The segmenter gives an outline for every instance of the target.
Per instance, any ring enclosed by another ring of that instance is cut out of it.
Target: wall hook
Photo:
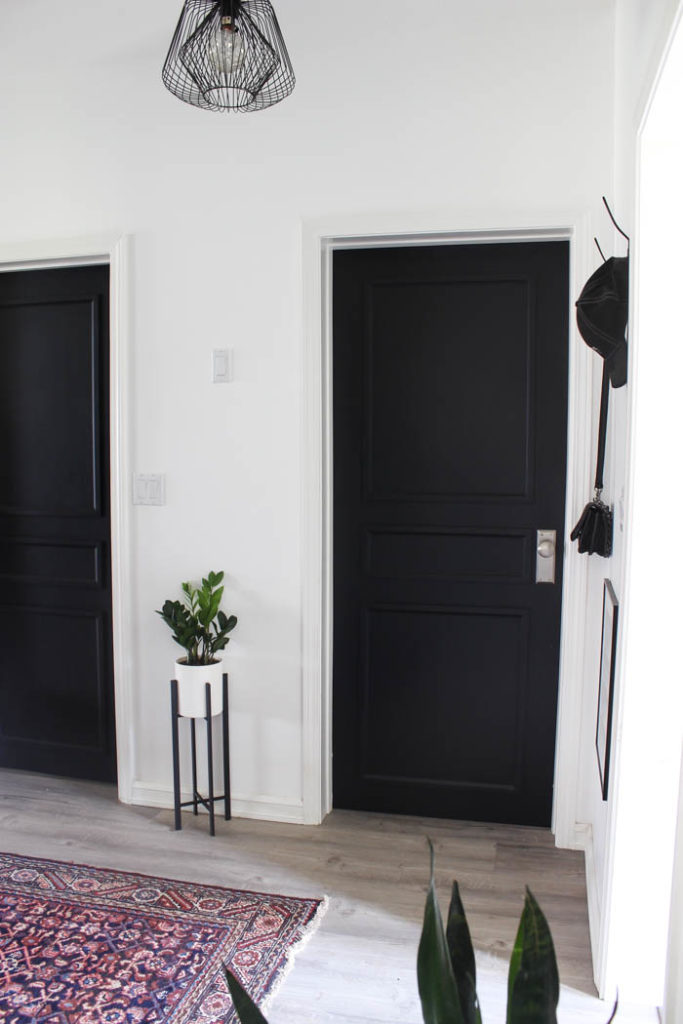
[[[607,262],[606,258],[604,254],[597,238],[598,237],[594,237],[594,241],[603,260],[603,262]]]
[[[630,252],[630,238],[622,229],[616,221],[608,203],[604,195],[602,199],[611,220],[613,224],[616,229],[626,240],[628,244]]]

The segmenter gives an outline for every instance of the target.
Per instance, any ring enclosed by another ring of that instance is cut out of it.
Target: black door
[[[334,803],[336,807],[548,826],[551,817],[559,656],[566,451],[568,315],[568,242],[552,242],[345,250],[334,255]],[[556,583],[536,583],[536,532],[557,530]]]
[[[85,267],[0,274],[0,765],[82,778],[116,780],[111,621],[109,454],[109,267]]]

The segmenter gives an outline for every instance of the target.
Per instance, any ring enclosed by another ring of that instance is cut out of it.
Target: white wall
[[[681,766],[676,844],[672,891],[671,913],[669,933],[669,943],[664,1013],[664,1024],[679,1024],[683,1017],[683,760]]]
[[[630,332],[630,385],[611,395],[608,499],[616,509],[615,551],[610,563],[591,563],[587,615],[586,690],[579,819],[592,825],[594,870],[589,877],[593,906],[598,984],[609,997],[617,986],[625,1000],[661,1003],[663,987],[677,785],[680,723],[676,673],[677,599],[676,544],[657,553],[651,539],[659,486],[666,488],[675,507],[678,483],[671,476],[671,450],[667,442],[676,428],[678,346],[671,340],[672,301],[678,290],[674,267],[664,276],[665,236],[677,234],[671,218],[666,223],[665,199],[680,182],[681,164],[647,166],[647,193],[650,208],[638,234],[637,135],[679,5],[673,0],[618,0],[616,30],[616,149],[614,194],[610,197],[617,218],[633,240],[632,253],[634,266]],[[615,705],[613,777],[608,803],[602,802],[594,755],[596,686],[599,659],[602,580],[609,575],[622,602],[621,639]],[[626,254],[625,242],[610,232],[606,217],[603,230],[610,253]],[[636,473],[628,475],[629,455],[635,456]],[[644,942],[633,942],[633,935],[647,936]],[[631,416],[634,392],[638,412]],[[668,217],[678,217],[678,203]]]
[[[154,611],[184,580],[221,567],[228,571],[227,608],[241,619],[229,651],[232,687],[233,789],[242,812],[301,817],[301,720],[300,452],[302,319],[301,221],[340,214],[444,212],[443,229],[536,223],[595,214],[612,172],[612,0],[484,0],[476,4],[382,0],[340,6],[330,0],[277,0],[276,6],[299,79],[293,96],[280,106],[259,114],[225,117],[186,107],[161,88],[160,68],[180,9],[180,0],[24,1],[2,5],[0,16],[0,220],[3,244],[114,232],[133,236],[131,410],[134,469],[167,474],[167,506],[133,510],[133,650],[137,799],[167,801],[171,782],[166,688],[174,646]],[[210,355],[213,346],[235,348],[235,384],[211,386]]]

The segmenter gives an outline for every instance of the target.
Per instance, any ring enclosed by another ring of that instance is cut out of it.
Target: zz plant
[[[172,631],[173,639],[187,652],[186,663],[192,666],[204,666],[214,663],[216,653],[224,649],[229,641],[229,634],[238,622],[235,615],[226,616],[220,607],[224,591],[223,583],[224,575],[222,571],[217,573],[211,572],[201,581],[201,587],[196,587],[188,582],[182,583],[183,601],[166,600],[158,613]]]
[[[457,882],[453,882],[447,925],[445,931],[437,899],[434,878],[434,852],[430,841],[431,872],[417,959],[417,976],[424,1024],[483,1024],[476,989],[476,965],[470,933]],[[509,967],[506,1024],[557,1024],[556,1010],[559,998],[559,977],[551,933],[545,917],[528,887]],[[267,1024],[266,1019],[233,974],[226,969],[227,983],[241,1024]],[[607,1024],[613,1021],[617,1008],[616,1004]]]

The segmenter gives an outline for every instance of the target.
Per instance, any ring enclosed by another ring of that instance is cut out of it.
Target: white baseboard
[[[570,848],[583,851],[585,859],[586,885],[590,935],[594,978],[597,987],[600,991],[598,978],[597,962],[602,923],[602,903],[598,877],[597,877],[593,843],[592,825],[588,824],[575,823],[573,839]]]
[[[231,812],[233,817],[297,824],[304,824],[303,802],[263,796],[249,797],[231,796]],[[164,809],[173,809],[173,793],[172,788],[142,781],[137,781],[133,783],[131,804],[136,805]],[[183,792],[181,796],[183,802],[190,800],[193,795],[189,792]],[[218,804],[217,813],[222,810],[222,806]],[[200,807],[200,811],[205,813],[204,809]]]

